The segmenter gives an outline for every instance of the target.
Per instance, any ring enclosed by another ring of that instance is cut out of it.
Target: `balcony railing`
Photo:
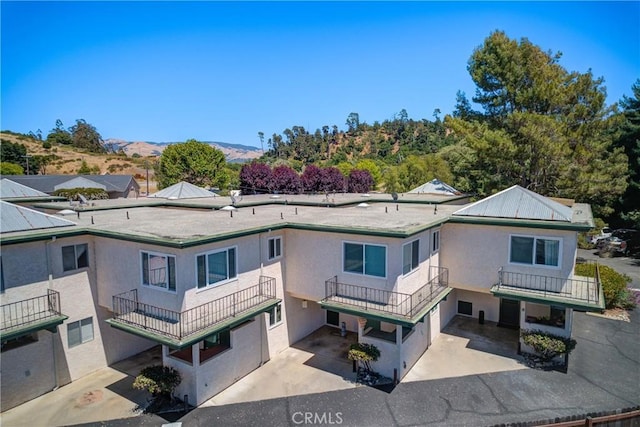
[[[337,275],[325,281],[325,299],[322,301],[347,305],[361,310],[381,312],[387,314],[404,317],[409,319],[416,315],[448,287],[448,269],[440,267],[431,267],[432,279],[412,294],[401,293],[337,282]]]
[[[276,282],[274,278],[261,276],[258,284],[190,309],[179,312],[150,305],[138,301],[137,290],[133,290],[113,296],[114,321],[123,323],[155,333],[176,340],[181,340],[203,330],[240,315],[261,304],[276,298]]]
[[[0,313],[1,319],[0,330],[1,334],[21,328],[25,328],[40,322],[46,322],[50,320],[55,320],[61,316],[60,299],[59,292],[49,289],[46,295],[44,295],[0,306]]]
[[[567,278],[562,278],[549,276],[528,274],[506,271],[501,267],[498,274],[498,283],[495,287],[499,290],[519,290],[528,292],[545,297],[561,297],[588,303],[591,304],[598,304],[600,299],[600,277],[598,264],[594,262],[595,266],[595,277],[574,276]]]

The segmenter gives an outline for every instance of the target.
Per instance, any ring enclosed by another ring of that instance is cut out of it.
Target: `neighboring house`
[[[0,200],[22,205],[31,204],[38,202],[59,201],[65,200],[64,198],[52,196],[46,193],[34,189],[18,183],[7,178],[2,178],[0,181]]]
[[[47,194],[52,195],[57,189],[80,188],[98,188],[106,191],[110,199],[125,198],[136,198],[140,192],[140,187],[132,175],[12,175],[9,179],[15,182]]]
[[[544,315],[565,317],[549,328],[570,335],[572,309],[600,310],[603,306],[599,284],[577,282],[573,275],[578,232],[593,227],[589,205],[564,206],[516,186],[482,201],[461,208],[458,196],[403,195],[399,204],[388,195],[369,196],[365,205],[360,194],[268,196],[245,196],[228,212],[233,200],[227,197],[157,200],[154,205],[141,206],[128,202],[103,201],[70,217],[73,223],[56,215],[33,218],[28,224],[54,222],[45,228],[29,225],[13,226],[12,209],[2,209],[1,250],[2,302],[2,411],[160,343],[164,364],[179,370],[183,379],[176,393],[189,396],[189,403],[201,404],[305,336],[326,324],[358,333],[358,341],[375,344],[382,353],[373,368],[387,376],[400,381],[455,314],[478,316],[510,326],[526,328]],[[50,203],[36,206],[50,213],[69,208],[67,203]],[[44,214],[29,210],[28,217]]]

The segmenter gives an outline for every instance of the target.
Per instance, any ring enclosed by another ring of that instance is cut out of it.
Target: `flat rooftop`
[[[43,239],[47,236],[59,236],[81,234],[87,231],[94,235],[182,247],[193,246],[209,242],[266,231],[285,228],[383,236],[403,238],[439,225],[450,219],[453,213],[464,206],[467,198],[424,194],[399,194],[396,202],[390,194],[356,194],[302,195],[253,195],[236,197],[234,210],[228,210],[233,200],[229,197],[220,197],[174,200],[150,198],[98,200],[82,206],[65,202],[35,204],[36,208],[52,215],[66,209],[69,213],[59,217],[75,222],[75,226],[46,230],[20,231],[2,234],[2,242],[8,244],[19,241]]]

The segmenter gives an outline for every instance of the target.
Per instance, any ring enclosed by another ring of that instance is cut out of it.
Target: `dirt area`
[[[623,309],[615,308],[617,309],[609,309],[600,314],[598,313],[590,313],[594,315],[607,318],[612,319],[628,322],[630,322],[630,316],[628,311]]]

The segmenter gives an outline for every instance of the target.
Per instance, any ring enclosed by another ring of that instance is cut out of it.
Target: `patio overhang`
[[[604,295],[597,264],[593,264],[593,277],[574,275],[567,277],[559,277],[507,271],[500,267],[498,273],[498,282],[489,290],[494,296],[548,305],[554,305],[584,311],[602,311],[605,307]]]
[[[69,317],[61,314],[48,317],[45,319],[24,324],[16,327],[10,328],[0,331],[0,341],[5,341],[39,331],[46,330],[53,333],[57,333],[57,326],[61,324]]]
[[[160,344],[166,345],[175,350],[181,350],[189,347],[208,336],[222,331],[231,329],[247,321],[264,312],[268,311],[276,305],[281,302],[281,299],[271,298],[236,315],[225,319],[217,323],[201,329],[194,333],[179,339],[156,332],[137,325],[125,322],[117,318],[107,319],[106,322],[112,327],[134,335],[154,341]]]
[[[427,303],[423,306],[416,313],[408,315],[404,315],[381,310],[375,308],[335,301],[327,297],[317,303],[324,309],[366,318],[381,321],[407,327],[413,327],[423,318],[441,301],[445,298],[454,288],[446,287],[441,290]]]
[[[533,290],[495,285],[491,288],[491,292],[494,296],[516,300],[541,304],[558,306],[575,309],[580,311],[599,312],[605,309],[605,304],[602,290],[600,289],[598,301],[594,301],[580,300],[559,294],[555,295],[549,292],[543,293]]]

